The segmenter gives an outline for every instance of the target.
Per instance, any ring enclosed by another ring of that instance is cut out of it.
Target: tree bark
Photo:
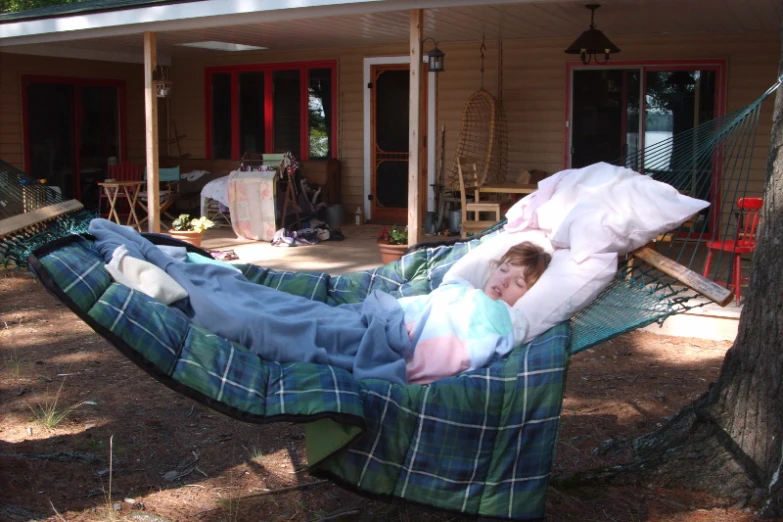
[[[751,277],[739,323],[738,335],[724,359],[719,378],[704,395],[682,410],[658,431],[634,441],[635,456],[633,462],[617,467],[586,472],[554,481],[568,483],[599,480],[606,483],[625,483],[637,479],[663,486],[676,486],[709,491],[725,497],[746,501],[762,515],[768,517],[783,516],[783,400],[781,389],[783,382],[783,153],[783,98],[780,87],[776,94],[761,223],[757,235],[757,246],[753,257]],[[783,72],[783,48],[779,70]]]

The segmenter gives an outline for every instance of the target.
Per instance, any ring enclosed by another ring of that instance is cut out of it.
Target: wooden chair
[[[740,198],[737,202],[737,226],[735,239],[711,241],[706,243],[708,250],[703,272],[703,276],[707,278],[714,252],[729,252],[732,256],[732,262],[730,270],[730,280],[724,283],[718,282],[732,288],[735,294],[736,304],[740,305],[741,289],[741,283],[749,279],[741,277],[741,255],[754,253],[756,244],[756,230],[760,220],[760,210],[764,201],[760,198]]]
[[[475,189],[479,186],[477,164],[475,158],[469,157],[461,157],[458,162],[458,170],[460,190],[460,200],[462,212],[461,237],[466,238],[468,233],[476,233],[493,226],[501,220],[501,203],[488,201],[483,202],[478,199]],[[494,217],[490,220],[481,220],[481,213],[491,213]]]
[[[124,181],[139,181],[143,179],[143,166],[125,161],[108,166],[108,171],[107,180]],[[108,197],[104,190],[100,190],[98,203],[99,215],[107,218],[110,210],[108,207]],[[130,209],[127,208],[128,205],[122,200],[117,200],[116,205],[116,210],[122,214],[128,214]]]

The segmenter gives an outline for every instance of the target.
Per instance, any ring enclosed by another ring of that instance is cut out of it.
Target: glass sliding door
[[[118,100],[116,88],[97,85],[85,85],[77,88],[76,105],[77,109],[79,169],[79,199],[84,203],[97,202],[99,193],[98,183],[106,178],[109,158],[119,158],[119,141]]]
[[[574,68],[572,79],[569,167],[578,168],[601,161],[624,165],[672,185],[684,194],[716,203],[717,174],[709,157],[697,163],[694,159],[699,136],[693,133],[682,134],[719,116],[721,65],[671,65],[650,65],[622,68]],[[709,215],[707,209],[698,224],[709,227]]]
[[[59,187],[65,199],[78,198],[76,167],[74,129],[74,86],[66,83],[37,83],[29,83],[26,88],[27,104],[27,142],[28,158],[26,172],[36,179],[46,179],[49,185]]]
[[[654,149],[644,156],[644,172],[653,175],[656,179],[669,183],[682,193],[700,199],[714,201],[713,189],[715,175],[711,156],[703,154],[697,162],[699,136],[695,133],[682,134],[716,117],[716,70],[650,70],[646,73],[644,141],[648,148],[662,142],[659,153]],[[697,231],[705,230],[710,220],[710,211],[708,206],[697,219]]]
[[[621,157],[632,155],[639,147],[639,95],[640,73],[638,69],[623,70],[619,69],[599,70],[591,69],[574,71],[571,156],[571,166],[575,168],[583,167],[601,161],[614,161]]]
[[[98,182],[105,179],[110,157],[119,161],[124,153],[120,107],[124,104],[124,85],[120,81],[96,79],[22,76],[25,123],[25,163],[28,174],[39,179],[46,179],[48,185],[59,188],[64,199],[78,199],[88,209],[98,208]]]

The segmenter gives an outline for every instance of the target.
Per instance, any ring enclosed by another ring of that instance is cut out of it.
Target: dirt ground
[[[69,521],[133,520],[148,522],[185,521],[203,522],[259,520],[274,522],[334,520],[357,521],[459,521],[468,519],[402,505],[392,505],[357,496],[307,474],[302,426],[291,424],[250,425],[222,416],[166,388],[129,361],[47,293],[27,272],[0,270],[0,521],[34,520]],[[554,470],[555,475],[626,461],[631,455],[626,441],[656,429],[684,405],[701,395],[716,377],[729,342],[663,336],[637,331],[575,356],[571,361]],[[549,487],[547,512],[549,521],[752,521],[755,516],[740,507],[702,493],[643,484],[635,487],[600,487],[565,492]],[[64,413],[68,415],[53,427],[43,425],[47,418]]]

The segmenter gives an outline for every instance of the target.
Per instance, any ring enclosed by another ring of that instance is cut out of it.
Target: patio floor
[[[376,246],[376,237],[382,225],[368,224],[358,226],[345,223],[340,229],[346,238],[342,241],[326,241],[310,246],[283,247],[273,246],[268,242],[237,238],[231,227],[223,227],[207,230],[201,247],[213,250],[233,250],[240,257],[237,262],[250,263],[279,270],[315,271],[339,274],[374,268],[381,264],[380,255]],[[741,307],[732,302],[725,307],[710,304],[667,319],[661,328],[656,324],[648,326],[645,330],[658,334],[719,340],[733,340],[736,336]],[[445,236],[425,235],[421,240],[429,242],[449,239]]]
[[[255,264],[269,268],[302,271],[316,271],[334,274],[341,274],[378,267],[381,263],[380,254],[376,245],[376,238],[382,225],[367,224],[359,226],[346,224],[340,227],[345,239],[341,241],[328,240],[312,246],[298,246],[294,247],[274,246],[265,241],[257,241],[237,238],[231,227],[223,227],[207,230],[201,247],[213,250],[234,250],[239,257],[238,262]],[[437,241],[447,239],[446,236],[424,236],[423,241]]]

